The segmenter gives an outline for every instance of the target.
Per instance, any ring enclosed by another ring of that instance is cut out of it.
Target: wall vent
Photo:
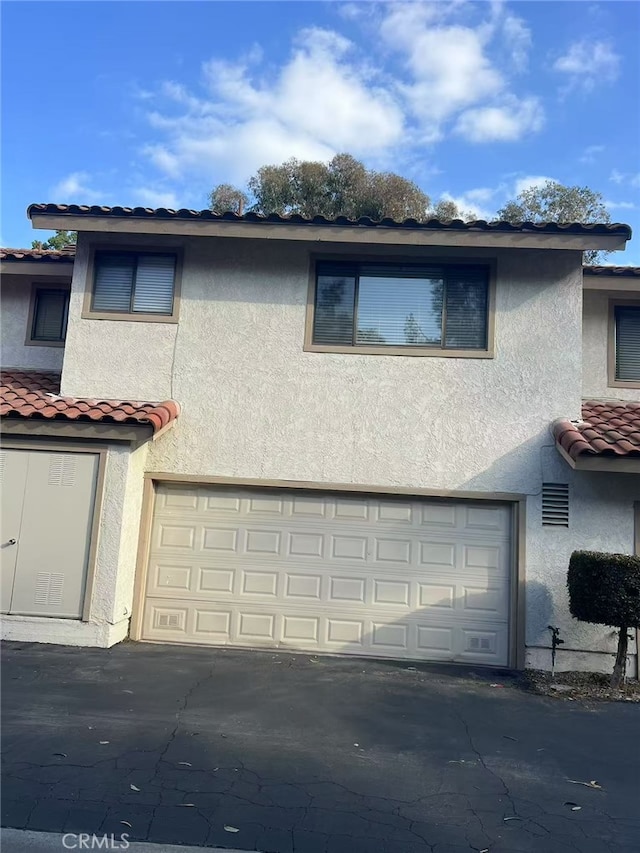
[[[34,595],[34,604],[41,606],[54,606],[61,605],[63,598],[64,576],[62,573],[39,572],[36,576],[36,581]]]
[[[0,451],[0,482],[2,482],[4,478],[4,474],[6,462],[6,458],[7,452],[5,451]]]
[[[155,612],[155,628],[179,629],[183,630],[183,618],[184,614],[179,612]]]
[[[554,526],[569,527],[569,488],[568,484],[556,483],[542,483],[542,522],[543,526]]]
[[[66,455],[52,455],[50,460],[48,482],[49,486],[63,486],[65,487],[74,486],[76,481],[76,458],[68,454]]]

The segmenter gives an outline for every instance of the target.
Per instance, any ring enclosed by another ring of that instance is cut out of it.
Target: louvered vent
[[[179,629],[183,629],[183,614],[179,613],[160,613],[156,612],[155,617],[155,627],[160,628],[167,628],[171,629],[175,628]]]
[[[75,485],[76,479],[76,459],[70,455],[52,455],[50,462],[48,482],[49,486],[63,486],[67,487]]]
[[[6,451],[0,451],[0,483],[3,481],[6,462]]]
[[[36,581],[34,595],[34,603],[38,605],[61,605],[63,597],[64,577],[63,573],[57,573],[39,572],[36,576]]]
[[[556,483],[543,483],[542,488],[542,522],[543,526],[556,526],[569,527],[569,488],[568,484]]]

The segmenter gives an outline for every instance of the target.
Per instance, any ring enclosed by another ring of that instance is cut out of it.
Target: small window
[[[621,382],[640,382],[640,304],[636,305],[615,305],[614,310],[615,359],[615,380]]]
[[[176,255],[170,254],[95,252],[95,274],[91,308],[92,312],[109,314],[154,315],[172,316],[174,308],[174,298],[176,267]]]
[[[425,352],[455,350],[486,351],[488,347],[489,270],[485,267],[468,265],[460,266],[431,266],[380,264],[347,264],[319,262],[317,266],[312,344],[319,347],[395,349],[420,350]]]
[[[60,288],[35,288],[31,332],[31,342],[59,344],[64,342],[66,334],[69,300],[69,290]]]

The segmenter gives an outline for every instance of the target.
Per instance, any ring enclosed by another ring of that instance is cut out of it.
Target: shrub
[[[611,686],[619,686],[625,675],[629,627],[640,627],[640,557],[627,555],[587,551],[574,551],[571,557],[567,576],[570,610],[573,616],[584,622],[608,625],[619,629],[618,646]]]

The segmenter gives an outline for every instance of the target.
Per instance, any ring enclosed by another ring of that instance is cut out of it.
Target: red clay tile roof
[[[12,248],[0,248],[0,260],[13,262],[18,261],[56,261],[73,263],[75,256],[75,246],[68,246],[61,250],[28,249]]]
[[[584,401],[582,408],[582,421],[557,420],[553,425],[552,430],[557,443],[574,459],[584,455],[631,457],[640,457],[640,402],[592,401]]]
[[[597,276],[612,276],[629,277],[640,276],[640,267],[628,266],[601,266],[585,265],[583,268],[583,274]]]
[[[414,219],[399,221],[387,218],[377,221],[365,216],[353,221],[344,216],[329,220],[323,216],[306,218],[299,215],[281,216],[275,213],[264,216],[254,213],[239,215],[231,212],[216,214],[209,210],[173,209],[163,208],[123,207],[47,204],[31,204],[26,212],[30,219],[33,215],[72,216],[83,215],[97,217],[121,217],[133,219],[155,219],[228,221],[254,223],[282,223],[287,224],[339,226],[401,227],[428,230],[479,231],[514,233],[561,233],[585,235],[607,234],[624,236],[627,240],[631,238],[631,227],[625,224],[617,223],[583,224],[579,223],[538,223],[526,222],[515,224],[504,221],[487,222],[483,220],[464,222],[458,219],[446,221],[435,219],[420,222]]]
[[[179,404],[172,400],[159,403],[64,397],[59,396],[60,384],[60,374],[36,371],[2,370],[0,374],[0,416],[10,418],[25,417],[90,422],[150,425],[156,433],[179,415]]]

